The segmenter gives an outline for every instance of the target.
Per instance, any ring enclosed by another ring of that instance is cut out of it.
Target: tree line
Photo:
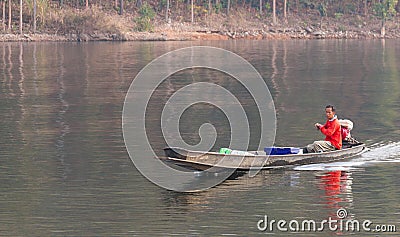
[[[71,9],[80,10],[88,9],[93,5],[100,6],[105,10],[114,11],[123,16],[125,10],[131,14],[152,15],[156,15],[165,17],[165,21],[169,22],[172,17],[180,17],[192,22],[198,17],[214,14],[221,14],[230,15],[232,9],[244,9],[252,11],[260,17],[271,16],[273,24],[277,24],[277,16],[284,18],[289,14],[309,14],[310,11],[317,12],[322,17],[340,17],[344,15],[362,15],[366,16],[373,15],[382,19],[382,26],[386,20],[396,16],[400,11],[400,0],[302,0],[0,0],[2,11],[1,23],[3,32],[10,32],[14,29],[18,29],[21,35],[23,31],[36,33],[37,28],[37,24],[43,21],[47,15],[59,9],[67,8]],[[23,29],[25,24],[27,29]],[[143,10],[144,7],[148,9]]]

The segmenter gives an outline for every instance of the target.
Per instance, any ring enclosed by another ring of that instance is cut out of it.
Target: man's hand
[[[323,125],[322,125],[318,123],[317,122],[314,126],[319,130]]]

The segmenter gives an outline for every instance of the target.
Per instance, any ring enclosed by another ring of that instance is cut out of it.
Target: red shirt
[[[341,127],[337,118],[335,116],[335,118],[331,120],[327,120],[327,122],[321,128],[320,126],[320,131],[325,135],[326,135],[325,141],[327,141],[331,142],[332,145],[338,149],[341,149],[342,145],[341,128]]]

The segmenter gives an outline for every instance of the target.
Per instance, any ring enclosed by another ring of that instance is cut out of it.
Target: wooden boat
[[[366,151],[366,147],[364,143],[360,143],[343,149],[328,152],[299,154],[277,155],[268,155],[263,151],[250,151],[245,155],[240,155],[224,154],[216,152],[211,152],[191,151],[175,147],[171,147],[163,148],[166,156],[159,159],[161,159],[166,162],[185,167],[198,170],[206,170],[212,167],[218,168],[242,170],[259,169],[268,169],[294,165],[301,165],[317,163],[324,163],[347,159],[349,159]]]

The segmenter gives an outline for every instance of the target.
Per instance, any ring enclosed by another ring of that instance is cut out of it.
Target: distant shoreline
[[[39,33],[35,34],[0,34],[0,42],[78,42],[101,41],[197,41],[220,40],[235,40],[239,39],[252,40],[279,40],[302,39],[400,39],[400,32],[395,32],[387,31],[383,38],[379,32],[373,31],[329,31],[304,29],[282,28],[275,28],[273,29],[266,29],[235,32],[223,31],[194,31],[178,32],[170,31],[148,32],[129,32],[116,34],[100,33],[65,34],[64,35],[50,34],[43,34]]]
[[[385,30],[381,33],[382,21],[375,17],[355,15],[345,15],[339,18],[335,17],[321,17],[316,14],[290,14],[285,18],[279,17],[276,24],[272,24],[271,17],[259,18],[253,16],[251,11],[232,11],[230,15],[216,14],[204,17],[193,22],[182,20],[170,20],[168,24],[159,16],[151,21],[151,26],[147,31],[141,32],[136,30],[134,16],[127,13],[122,16],[104,11],[98,7],[93,7],[81,12],[71,9],[63,13],[64,21],[50,21],[46,27],[42,27],[36,34],[31,33],[31,28],[30,24],[25,24],[23,34],[17,34],[16,28],[0,33],[0,42],[76,42],[99,41],[194,41],[217,40],[234,40],[238,39],[255,40],[279,40],[304,39],[400,39],[400,15],[386,21]],[[78,19],[79,24],[69,19]]]

